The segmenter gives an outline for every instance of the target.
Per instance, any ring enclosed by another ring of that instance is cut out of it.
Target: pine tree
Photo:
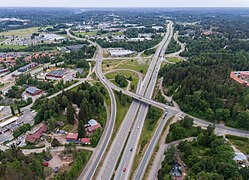
[[[74,124],[75,122],[75,111],[72,105],[73,104],[69,104],[67,107],[67,119],[69,124]]]
[[[79,121],[78,128],[78,137],[81,138],[85,137],[84,126],[84,125],[83,121]]]
[[[10,106],[12,115],[15,116],[15,112],[13,106]]]

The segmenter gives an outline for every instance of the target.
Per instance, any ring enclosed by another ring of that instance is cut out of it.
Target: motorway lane
[[[87,41],[96,47],[97,47],[96,60],[96,67],[95,71],[97,76],[103,85],[104,85],[108,92],[111,99],[111,114],[108,120],[103,133],[95,150],[95,151],[88,162],[85,169],[83,170],[78,178],[80,180],[84,179],[91,180],[96,170],[109,143],[114,126],[116,117],[116,110],[117,112],[116,102],[114,94],[112,90],[108,84],[102,77],[104,77],[102,70],[103,50],[99,45],[89,40]],[[86,39],[74,37],[70,33],[68,28],[66,31],[68,36],[74,38],[78,40],[84,40]]]
[[[135,157],[135,153],[137,149],[139,140],[142,132],[142,128],[147,115],[148,110],[149,106],[146,104],[142,104],[140,110],[139,110],[136,122],[137,124],[133,128],[126,147],[124,151],[124,154],[121,159],[121,162],[115,175],[115,179],[128,179],[130,174],[131,174],[132,165]],[[168,24],[168,29],[166,34],[164,38],[164,40],[157,50],[153,59],[151,63],[151,65],[153,69],[148,71],[149,72],[145,75],[148,75],[147,79],[145,80],[146,84],[145,83],[146,88],[144,89],[145,97],[149,99],[151,99],[156,82],[158,74],[159,69],[161,65],[163,58],[162,54],[164,54],[167,47],[172,37],[173,33],[172,31],[173,31],[172,27],[173,23],[172,22]],[[134,150],[130,151],[131,148],[135,149]],[[139,126],[141,128],[136,128]],[[125,172],[123,172],[124,170],[125,168]]]
[[[137,112],[139,108],[139,103],[133,101],[133,102],[116,136],[108,153],[100,172],[98,178],[105,179],[110,179],[112,176],[116,164],[121,153],[126,139],[127,138],[129,133],[128,129],[130,129],[133,121],[136,116]],[[160,44],[160,45],[149,67],[146,75],[144,80],[142,84],[142,88],[140,90],[139,95],[144,95],[145,92],[152,74],[154,70],[159,53],[168,37],[168,33],[167,33]],[[143,111],[143,114],[140,113],[140,116],[145,116],[141,118],[144,122],[148,109],[148,105],[146,104],[142,104],[140,109],[143,109],[138,112]],[[106,80],[115,90],[121,90],[122,92],[122,88],[118,89],[115,88],[116,86],[113,87],[113,84]],[[135,125],[136,129],[140,124],[144,123],[137,120],[134,122],[138,124],[139,125]],[[142,127],[141,126],[140,131],[142,131]],[[104,76],[103,79],[107,79]],[[133,139],[138,139],[136,138],[130,138]],[[140,97],[139,100],[141,100]]]
[[[116,157],[119,157],[122,151],[122,147],[124,146],[127,136],[128,138],[129,131],[127,130],[131,129],[132,124],[135,118],[137,112],[140,106],[140,102],[136,100],[133,100],[129,109],[123,121],[122,122],[121,126],[120,126],[116,135],[106,156],[97,178],[98,179],[107,179],[105,180],[111,179],[112,176],[115,169],[115,166],[118,161],[118,158]],[[139,92],[141,88],[142,76],[139,79],[139,84],[137,88],[136,93],[140,93]]]
[[[141,180],[144,175],[147,167],[152,156],[157,143],[160,138],[160,136],[162,133],[165,126],[167,122],[172,116],[173,115],[168,114],[161,119],[159,124],[157,128],[145,153],[139,165],[134,177],[135,180]]]

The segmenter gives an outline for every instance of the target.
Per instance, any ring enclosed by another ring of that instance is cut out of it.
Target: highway
[[[135,174],[134,179],[137,180],[142,179],[142,176],[143,178],[146,171],[148,165],[152,156],[157,143],[158,142],[160,138],[167,121],[173,116],[168,114],[166,116],[161,119],[159,124],[149,144],[148,148],[147,148],[145,153],[141,161]]]
[[[96,74],[99,79],[103,85],[104,85],[108,92],[111,100],[111,112],[108,120],[104,129],[104,131],[95,150],[87,164],[85,169],[83,170],[78,178],[79,180],[83,180],[84,179],[88,180],[92,179],[97,168],[108,145],[111,138],[111,137],[115,122],[117,109],[116,104],[115,96],[111,88],[108,84],[102,77],[104,76],[102,70],[103,50],[99,45],[93,42],[88,40],[88,42],[97,47],[96,60]],[[74,37],[70,34],[69,30],[66,30],[68,35],[69,36],[78,40],[84,40],[86,39]]]
[[[114,178],[115,179],[129,179],[129,177],[131,173],[132,166],[135,156],[139,141],[141,135],[144,122],[146,118],[149,106],[150,105],[146,104],[142,103],[140,108],[135,122],[128,140],[122,157]],[[145,79],[143,83],[142,94],[146,94],[145,95],[146,98],[151,99],[155,85],[156,85],[157,78],[160,67],[163,60],[164,55],[168,45],[173,35],[173,24],[171,21],[168,25],[166,34],[162,42],[159,46],[153,58],[148,71],[145,77]],[[164,109],[168,111],[171,113],[171,109],[167,108]],[[176,111],[172,111],[173,115]]]
[[[130,129],[138,111],[140,104],[142,104],[141,108],[143,109],[143,119],[145,119],[147,112],[146,108],[147,110],[148,105],[143,103],[138,103],[138,102],[134,100],[131,105],[121,125],[107,155],[99,173],[98,178],[105,179],[110,179],[114,173],[115,167],[118,161],[118,157],[120,156],[127,137],[128,137]],[[114,90],[118,91],[122,91],[123,93],[128,95],[142,102],[144,98],[142,97],[145,93],[147,87],[150,80],[156,64],[157,60],[159,56],[160,52],[168,38],[168,31],[160,44],[160,45],[150,65],[144,80],[142,84],[142,86],[138,94],[133,93],[126,91],[123,90],[114,85],[108,80],[103,76],[103,80],[104,78],[110,85]],[[166,109],[165,105],[161,104],[160,103],[160,107],[165,110]],[[153,100],[149,99],[146,99],[147,102],[151,102]]]
[[[111,88],[117,91],[120,91],[138,101],[133,101],[131,107],[126,116],[126,119],[131,119],[122,123],[128,123],[124,126],[125,132],[129,132],[129,123],[133,122],[133,120],[129,114],[133,114],[135,118],[136,109],[138,102],[143,102],[140,109],[141,109],[142,115],[137,113],[137,119],[141,118],[145,118],[147,113],[145,109],[148,109],[148,105],[152,105],[167,111],[172,114],[176,114],[181,111],[177,108],[167,106],[161,103],[155,102],[146,96],[152,95],[153,91],[156,81],[158,72],[160,65],[163,60],[163,55],[158,62],[152,77],[153,68],[156,64],[155,59],[151,63],[142,85],[140,93],[137,92],[135,93],[130,92],[118,87],[105,78],[102,69],[102,62],[103,58],[98,58],[96,62],[96,72],[97,76],[100,80],[107,88],[108,92],[112,91],[108,88]],[[91,179],[96,169],[105,150],[108,143],[104,144],[101,142],[106,142],[106,140],[111,134],[112,130],[109,130],[108,135],[105,135],[105,139],[101,137],[100,141],[101,145],[98,145],[98,147],[87,165],[88,170],[84,170],[79,178],[80,179]],[[232,128],[228,128],[228,130],[225,130],[228,134],[238,134],[238,130]],[[145,96],[141,95],[146,89],[148,83],[151,79],[152,83],[150,83],[148,88],[153,90],[148,90]],[[166,51],[166,46],[169,42],[165,44],[160,44],[160,47],[163,48],[162,51]],[[202,123],[208,123],[208,122],[195,118],[195,122]],[[102,51],[101,47],[95,43],[91,43],[98,48],[98,52]],[[134,124],[133,127],[137,129],[142,129],[142,126],[136,126],[139,124]],[[244,132],[239,132],[243,134],[243,136],[248,136],[248,131]],[[161,53],[157,51],[154,57],[159,57]],[[107,164],[108,166],[112,160],[108,160],[103,162]],[[119,156],[115,156],[115,154],[110,154],[117,160]],[[117,175],[119,171],[122,175],[122,168],[119,168],[119,170],[116,174]],[[221,131],[222,131],[228,127],[220,127]],[[120,138],[114,138],[121,142],[123,142]],[[107,122],[113,122],[114,125],[114,120],[110,120]],[[115,178],[116,179],[129,179],[127,178]],[[102,179],[106,179],[104,177],[98,176]],[[102,168],[99,174],[103,173]],[[109,124],[106,128],[110,129]],[[129,146],[126,146],[128,150],[129,152]],[[120,134],[124,135],[124,131]],[[136,119],[135,123],[136,122],[140,123]],[[126,170],[126,175],[129,174]],[[80,37],[76,39],[81,40]],[[131,169],[131,165],[128,167]],[[132,158],[130,161],[133,162]],[[130,137],[133,134],[131,133]],[[111,168],[111,172],[113,172]],[[133,128],[132,132],[134,131]],[[138,139],[140,138],[135,137]],[[111,143],[114,144],[116,143]],[[130,153],[133,154],[135,153]],[[104,167],[106,166],[101,166]]]

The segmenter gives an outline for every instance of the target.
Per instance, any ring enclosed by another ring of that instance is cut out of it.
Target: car
[[[123,172],[126,172],[126,168],[125,169],[124,167]]]
[[[50,166],[49,165],[49,163],[47,162],[43,162],[43,166],[46,167]]]
[[[139,129],[141,127],[138,126],[137,128]]]
[[[54,169],[54,173],[58,173],[59,169],[60,168],[56,167]]]
[[[50,161],[52,159],[50,157],[46,156],[43,158],[45,161]]]
[[[133,148],[131,146],[130,151],[133,151]]]

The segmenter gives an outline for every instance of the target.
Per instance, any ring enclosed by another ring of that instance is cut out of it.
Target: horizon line
[[[154,6],[156,7],[147,6],[149,7],[145,6],[143,7],[139,6],[141,7],[136,6],[130,7],[132,6],[124,6],[120,7],[116,6],[111,7],[105,6],[107,7],[102,6],[104,7],[87,7],[71,6],[0,6],[0,8],[146,8],[150,9],[155,8],[161,9],[166,8],[178,8],[176,9],[185,8],[242,8],[246,9],[244,8],[249,8],[249,4],[248,6],[244,7],[246,6],[241,7],[243,6],[216,6],[218,7],[214,6],[188,6],[178,7],[174,6],[168,7],[158,7]]]

